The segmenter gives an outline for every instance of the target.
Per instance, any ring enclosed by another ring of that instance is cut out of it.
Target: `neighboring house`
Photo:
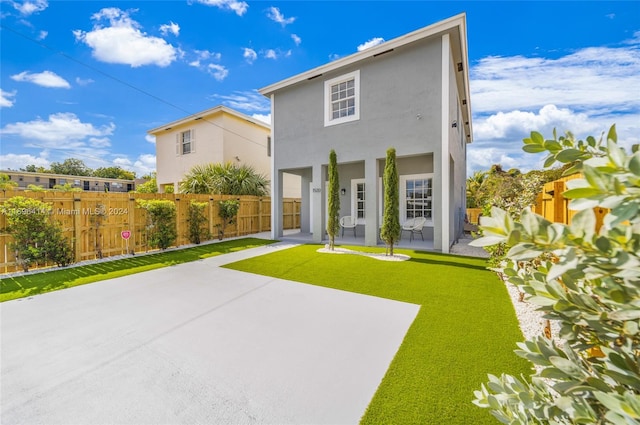
[[[18,184],[16,190],[25,190],[29,185],[33,185],[48,189],[52,189],[57,185],[61,185],[70,184],[72,187],[81,189],[85,191],[116,192],[125,192],[134,191],[136,186],[136,181],[132,180],[86,176],[74,176],[70,175],[9,170],[0,170],[0,173],[8,175],[10,179]]]
[[[255,171],[270,178],[271,172],[271,130],[269,125],[225,106],[218,106],[149,130],[147,133],[156,137],[156,177],[160,192],[165,192],[167,186],[173,186],[176,193],[183,178],[194,166],[210,163],[223,163],[230,162],[240,165],[245,164],[253,167]],[[300,197],[299,179],[291,178],[285,184],[284,197]]]
[[[466,29],[466,14],[461,14],[403,36],[273,84],[259,91],[271,99],[273,168],[272,183],[272,238],[280,238],[283,232],[282,219],[283,175],[292,174],[301,176],[301,232],[311,232],[314,242],[321,242],[325,237],[327,202],[327,168],[330,149],[337,153],[341,193],[341,216],[354,216],[359,223],[358,233],[364,234],[365,245],[377,245],[383,210],[382,180],[386,151],[390,147],[395,147],[400,178],[400,222],[419,215],[428,218],[425,233],[433,238],[434,249],[446,252],[463,231],[465,207],[466,145],[472,141],[472,136]]]

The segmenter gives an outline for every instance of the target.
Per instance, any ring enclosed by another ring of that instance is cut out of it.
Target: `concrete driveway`
[[[419,306],[224,269],[218,265],[288,247],[283,244],[268,246],[0,304],[1,332],[1,423],[12,424],[354,424],[359,421],[417,313]]]

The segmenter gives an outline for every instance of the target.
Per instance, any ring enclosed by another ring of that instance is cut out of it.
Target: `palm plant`
[[[466,183],[466,190],[467,208],[478,208],[482,207],[482,203],[479,199],[480,188],[487,177],[487,172],[483,171],[476,171],[473,175],[467,178]]]
[[[184,180],[180,184],[180,192],[185,193],[209,194],[265,196],[268,192],[269,180],[264,176],[256,172],[253,167],[245,164],[238,166],[230,162],[226,163],[212,163],[194,166],[185,176]]]

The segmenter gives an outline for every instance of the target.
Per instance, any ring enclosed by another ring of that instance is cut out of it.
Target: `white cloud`
[[[168,23],[170,24],[164,24],[160,26],[160,32],[165,36],[166,36],[170,33],[176,36],[178,36],[180,31],[180,26],[173,22]]]
[[[131,166],[132,164],[131,160],[125,157],[117,157],[113,160],[113,164],[120,167],[127,168]]]
[[[76,77],[75,81],[77,82],[75,83],[81,86],[85,86],[87,85],[96,82],[92,79],[83,79],[79,77]]]
[[[25,0],[21,2],[19,1],[12,1],[11,3],[14,8],[24,16],[28,16],[34,13],[38,13],[44,10],[48,7],[48,0]]]
[[[257,59],[257,55],[256,51],[250,48],[243,48],[243,56],[248,63],[251,64]]]
[[[37,38],[37,40],[41,41],[45,39],[48,35],[48,32],[43,30],[41,30],[38,35]]]
[[[302,40],[299,36],[295,34],[291,34],[291,37],[295,44],[298,46],[301,44]]]
[[[294,22],[296,19],[295,17],[285,18],[284,16],[277,7],[270,7],[267,11],[267,17],[272,20],[278,23],[280,23],[283,27]]]
[[[274,49],[268,49],[263,52],[264,57],[268,59],[274,59],[274,60],[278,58],[278,55]]]
[[[138,156],[138,159],[134,163],[132,167],[136,173],[140,176],[148,174],[156,170],[156,156],[151,154],[143,154]]]
[[[217,81],[223,81],[227,77],[229,72],[227,68],[222,65],[213,63],[205,63],[211,61],[219,61],[222,57],[221,53],[212,52],[205,50],[194,50],[196,58],[188,63],[188,65],[199,69],[213,76]]]
[[[251,115],[252,117],[253,118],[263,122],[269,125],[271,125],[271,114],[259,114],[255,113]]]
[[[218,81],[222,81],[227,77],[229,72],[227,68],[221,65],[217,64],[208,64],[206,67],[206,71],[211,75]]]
[[[330,55],[328,56],[330,61],[334,61],[340,58],[341,56],[341,55],[333,53],[332,54],[328,54]]]
[[[212,97],[216,99],[222,99],[222,103],[230,107],[241,111],[250,112],[270,112],[270,103],[268,99],[262,96],[258,91],[255,90],[251,91],[237,91],[230,95],[213,95]]]
[[[43,155],[37,157],[29,154],[14,154],[10,153],[5,155],[0,155],[0,164],[2,164],[0,168],[5,169],[18,170],[32,164],[38,167],[41,166],[48,169],[50,165],[50,161]]]
[[[640,48],[636,46],[621,48],[598,47],[582,49],[568,55],[556,59],[530,58],[522,56],[506,57],[488,57],[481,60],[472,68],[470,73],[473,105],[474,112],[539,108],[547,104],[572,107],[583,110],[627,110],[638,107],[640,87]]]
[[[244,15],[249,7],[247,3],[243,1],[231,0],[195,0],[195,2],[209,6],[213,6],[223,10],[231,10],[235,12],[239,16]]]
[[[147,134],[146,136],[145,134],[145,140],[150,143],[155,144],[156,142],[156,137],[152,135]]]
[[[377,37],[369,40],[364,43],[357,46],[357,51],[362,51],[378,45],[383,43],[385,41],[383,38]]]
[[[88,139],[90,146],[98,148],[108,147],[111,146],[111,142],[109,138],[103,137],[99,138],[93,137]]]
[[[132,67],[138,67],[146,65],[154,65],[165,67],[171,64],[177,58],[178,50],[161,38],[148,35],[140,30],[140,24],[130,18],[129,12],[114,8],[105,8],[92,16],[94,23],[93,29],[87,32],[80,30],[72,31],[77,40],[83,42],[93,49],[92,56],[98,60],[107,63],[126,64]],[[110,25],[105,27],[101,23],[106,20]]]
[[[637,94],[640,90],[640,43],[634,39],[624,41],[625,47],[593,47],[581,49],[566,55],[554,58],[516,56],[483,58],[470,69],[471,103],[473,112],[474,141],[468,148],[468,173],[478,170],[487,170],[492,164],[500,163],[506,168],[517,167],[524,171],[542,167],[543,155],[525,154],[522,150],[522,139],[529,136],[531,131],[537,131],[550,138],[555,128],[560,135],[569,130],[581,139],[589,135],[598,137],[615,122],[621,146],[628,147],[638,142],[640,131],[640,98]]]
[[[63,148],[67,149],[84,146],[84,141],[89,138],[94,137],[103,137],[112,135],[116,125],[112,123],[97,128],[93,124],[81,122],[79,118],[73,113],[58,113],[50,115],[47,121],[38,118],[34,121],[11,123],[6,125],[0,130],[0,134],[5,135],[15,135],[27,140],[40,142],[51,148]]]
[[[15,99],[14,99],[17,93],[17,91],[8,92],[1,89],[0,90],[0,107],[12,107],[15,103]]]
[[[501,112],[491,115],[487,118],[481,118],[478,123],[474,126],[475,136],[481,140],[489,138],[496,139],[503,139],[517,137],[528,134],[532,129],[550,134],[553,129],[563,125],[567,129],[581,129],[588,132],[599,130],[599,126],[591,121],[588,115],[584,113],[577,113],[567,108],[559,108],[555,105],[546,105],[537,112],[532,112],[516,110],[505,113]]]
[[[32,73],[25,71],[10,77],[15,81],[22,82],[29,82],[43,87],[52,88],[71,88],[70,84],[63,78],[51,71],[46,70],[40,73]]]

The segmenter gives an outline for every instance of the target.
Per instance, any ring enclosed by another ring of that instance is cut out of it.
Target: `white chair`
[[[355,218],[351,216],[343,216],[340,220],[340,225],[342,229],[342,237],[344,237],[344,233],[345,229],[353,229],[354,237],[356,237],[356,226],[357,224]]]
[[[401,235],[406,231],[410,232],[410,242],[411,242],[415,233],[420,233],[423,241],[424,241],[423,228],[426,223],[426,217],[416,217],[406,221],[402,226],[402,230]]]

